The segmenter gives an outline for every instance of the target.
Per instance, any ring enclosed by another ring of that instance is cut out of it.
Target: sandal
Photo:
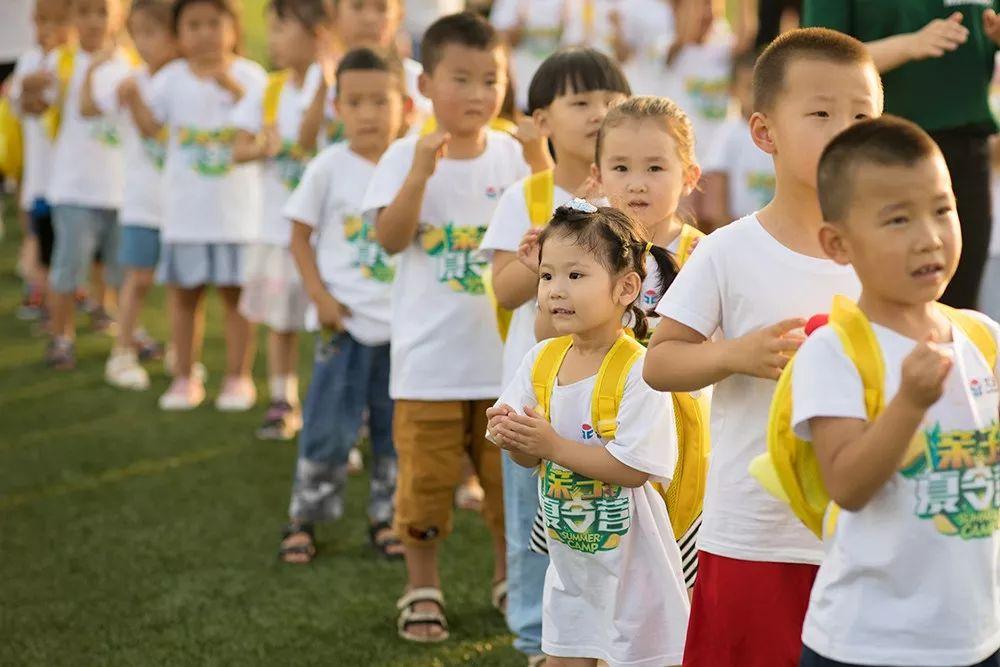
[[[283,528],[282,539],[278,554],[278,559],[287,564],[310,564],[315,557],[317,552],[315,544],[315,531],[313,523],[290,523]],[[308,536],[308,541],[299,544],[287,545],[288,538],[300,535]],[[301,560],[290,560],[288,556],[298,556],[305,557]]]
[[[506,614],[506,606],[508,594],[508,587],[506,578],[493,583],[491,593],[491,601],[494,608],[502,614]]]
[[[378,523],[369,525],[369,536],[371,544],[375,550],[379,552],[384,558],[391,560],[401,560],[404,556],[402,551],[393,551],[394,546],[398,549],[403,543],[392,530],[392,526],[390,522],[384,521]],[[389,534],[379,539],[379,534]]]
[[[400,612],[397,624],[399,637],[405,640],[420,643],[438,643],[449,639],[448,625],[444,613],[444,600],[440,590],[432,587],[422,587],[413,589],[405,593],[397,602],[397,608]],[[409,630],[412,625],[435,626],[441,629],[441,633],[435,636],[413,634]],[[438,611],[415,611],[415,605],[421,602],[434,602],[438,607]]]

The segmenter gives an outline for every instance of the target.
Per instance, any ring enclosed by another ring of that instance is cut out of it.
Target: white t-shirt
[[[295,220],[312,226],[316,232],[315,248],[320,273],[330,293],[350,310],[350,315],[343,323],[351,337],[366,345],[382,345],[390,341],[391,284],[394,276],[394,263],[376,241],[371,216],[362,216],[364,192],[376,165],[351,151],[346,142],[327,147],[310,162],[299,184],[286,203],[283,212],[287,220]]]
[[[73,69],[61,110],[61,121],[52,152],[52,163],[46,197],[51,205],[72,205],[108,209],[119,209],[123,203],[124,181],[124,168],[120,122],[116,116],[105,114],[85,119],[80,112],[81,89],[92,59],[91,54],[78,49],[73,60]],[[120,52],[93,74],[92,83],[94,92],[115,86],[129,74],[130,68]],[[54,51],[46,56],[46,68],[55,73],[59,51]]]
[[[805,318],[828,311],[835,294],[857,299],[861,290],[853,269],[791,251],[770,235],[753,215],[725,226],[702,240],[657,307],[657,312],[710,337],[717,331],[726,339],[733,339],[790,318]],[[752,459],[766,450],[766,427],[775,381],[734,374],[715,385],[711,411],[712,457],[708,476],[702,526],[699,535],[699,548],[712,554],[750,561],[820,563],[823,554],[820,542],[792,513],[786,504],[770,496],[747,471]]]
[[[260,163],[262,208],[260,241],[287,248],[290,244],[291,232],[290,222],[281,214],[284,204],[301,179],[310,157],[298,147],[299,133],[304,113],[315,97],[320,80],[317,76],[306,76],[301,87],[296,87],[290,76],[285,82],[279,95],[275,123],[282,142],[278,156]],[[256,134],[264,129],[264,96],[266,86],[242,97],[233,113],[234,125],[238,128]]]
[[[539,498],[544,514],[550,559],[543,596],[542,649],[548,655],[597,657],[613,665],[661,667],[681,663],[690,609],[677,546],[664,502],[649,482],[635,489],[600,483],[546,460],[539,482]],[[604,447],[616,460],[650,475],[652,481],[670,482],[678,455],[670,394],[653,391],[642,379],[642,358],[631,368],[619,408],[616,437],[609,441],[600,438],[591,425],[591,404],[596,376],[552,389],[551,421],[557,433],[584,446]],[[545,343],[535,345],[521,364],[499,400],[517,410],[538,404],[531,382],[532,366]]]
[[[523,236],[532,227],[526,203],[524,186],[526,178],[510,186],[501,197],[480,247],[484,250],[492,251],[496,250],[516,252]],[[532,299],[516,309],[513,313],[503,351],[503,363],[502,386],[508,385],[524,357],[536,343],[534,327],[537,309],[537,301]],[[573,199],[573,195],[556,185],[553,196],[553,209]]]
[[[521,39],[511,54],[511,66],[516,88],[516,100],[519,109],[527,109],[528,90],[531,80],[541,63],[560,47],[566,18],[567,0],[497,0],[492,6],[490,21],[497,30],[508,31],[520,25]]]
[[[612,12],[617,11],[622,17],[629,0],[566,0],[566,11],[567,20],[563,35],[563,44],[569,46],[588,46],[599,50],[610,56],[615,55],[612,44],[613,30],[610,17]]]
[[[258,238],[260,223],[260,171],[257,163],[233,164],[232,151],[235,134],[233,113],[237,100],[213,80],[195,77],[186,60],[178,60],[166,66],[158,73],[150,94],[149,103],[156,117],[170,129],[165,166],[164,193],[163,241],[173,243],[244,243]],[[235,58],[229,72],[244,89],[244,95],[257,95],[266,84],[266,73],[258,64],[243,58]]]
[[[22,133],[23,155],[23,168],[20,186],[21,192],[19,204],[22,210],[27,211],[32,208],[34,200],[45,196],[51,167],[52,142],[39,116],[27,114],[19,111]],[[19,107],[22,92],[21,81],[30,74],[46,69],[46,53],[39,47],[33,47],[18,58],[10,83],[9,96],[15,106]]]
[[[428,400],[482,400],[498,396],[501,384],[501,347],[493,308],[483,289],[482,272],[488,269],[488,257],[478,248],[502,193],[510,185],[528,174],[519,143],[507,134],[487,130],[486,148],[480,156],[467,160],[442,159],[428,181],[420,213],[421,227],[417,238],[399,255],[393,292],[390,394],[397,399]],[[410,170],[418,137],[412,136],[395,141],[380,160],[365,195],[364,210],[382,209],[394,201]]]
[[[637,95],[647,94],[658,89],[664,67],[663,62],[667,48],[674,38],[676,28],[673,11],[668,0],[629,0],[622,7],[622,27],[625,39],[632,51],[632,56],[623,66],[633,91]]]
[[[119,217],[120,222],[125,225],[159,229],[162,222],[162,196],[163,167],[166,155],[166,145],[154,138],[144,138],[136,126],[129,110],[118,105],[117,85],[99,88],[95,81],[94,98],[102,112],[110,117],[116,117],[120,128],[125,165],[124,186],[124,198]],[[153,79],[144,65],[134,72],[141,96],[149,98]]]
[[[997,530],[1000,499],[1000,437],[998,433],[998,368],[989,368],[979,351],[957,327],[953,327],[954,366],[946,380],[944,396],[928,410],[901,468],[859,512],[840,511],[833,536],[825,540],[825,556],[813,589],[803,631],[804,643],[819,654],[836,661],[858,664],[946,666],[978,664],[1000,648],[1000,534]],[[817,416],[867,419],[862,382],[834,330],[826,326],[816,331],[798,352],[793,373],[793,419],[798,435],[809,438],[809,419]],[[887,328],[872,325],[885,362],[884,398],[888,402],[898,393],[903,361],[917,343]],[[983,316],[974,314],[987,322],[995,338],[1000,337],[1000,327]]]
[[[751,137],[748,123],[740,116],[732,116],[719,127],[707,156],[701,166],[703,173],[718,172],[726,174],[728,178],[729,213],[739,217],[755,213],[773,199],[775,187],[774,167],[772,158],[756,146]]]

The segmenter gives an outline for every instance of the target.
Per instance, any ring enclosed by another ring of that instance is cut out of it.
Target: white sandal
[[[447,620],[444,614],[444,599],[440,590],[432,587],[420,587],[406,592],[397,602],[397,608],[400,612],[397,624],[398,636],[405,640],[420,643],[438,643],[447,640],[449,636]],[[435,625],[441,629],[441,633],[435,636],[412,634],[407,628],[412,625]],[[415,611],[414,606],[421,602],[434,602],[438,607],[438,611]]]

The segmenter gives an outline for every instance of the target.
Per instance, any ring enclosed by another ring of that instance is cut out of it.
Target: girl
[[[149,387],[149,375],[139,362],[139,346],[151,351],[150,341],[145,344],[137,325],[144,298],[152,284],[160,249],[159,230],[162,215],[161,186],[164,146],[158,138],[144,139],[133,123],[123,123],[123,148],[126,167],[124,200],[120,215],[121,220],[119,262],[126,273],[119,301],[117,340],[105,367],[105,380],[116,387],[143,391]],[[135,47],[145,64],[116,88],[100,89],[92,85],[88,91],[96,105],[109,115],[118,113],[123,101],[134,95],[148,93],[154,76],[178,55],[171,24],[171,4],[165,0],[133,0],[127,24]]]
[[[188,410],[202,403],[205,393],[202,378],[192,375],[192,364],[199,355],[203,334],[202,300],[205,286],[216,285],[225,310],[226,374],[216,408],[225,411],[246,411],[254,405],[256,393],[250,373],[253,352],[250,325],[237,309],[240,294],[244,245],[257,237],[259,224],[259,170],[255,164],[234,165],[233,154],[234,137],[233,110],[244,95],[260,96],[267,77],[262,67],[236,54],[240,39],[239,12],[230,0],[177,0],[173,12],[173,26],[183,58],[163,68],[150,91],[148,108],[138,94],[129,100],[145,136],[155,136],[164,126],[169,130],[164,181],[163,249],[157,277],[168,285],[176,298],[176,315],[173,330],[176,352],[176,376],[159,403],[163,410]]]
[[[290,440],[302,426],[298,394],[298,331],[304,327],[308,299],[289,251],[291,224],[282,214],[282,208],[299,181],[313,151],[301,148],[298,139],[304,110],[316,94],[319,76],[307,77],[307,73],[317,59],[321,41],[327,38],[329,19],[324,0],[273,0],[268,8],[268,36],[272,62],[283,70],[272,75],[263,96],[245,96],[235,114],[235,123],[239,127],[234,154],[236,162],[262,160],[262,179],[263,214],[260,241],[248,248],[244,289],[239,303],[240,312],[252,322],[265,324],[269,329],[267,351],[270,405],[257,435],[261,439]]]
[[[622,324],[627,315],[638,337],[646,335],[645,316],[639,304],[650,244],[641,226],[619,211],[577,200],[559,209],[540,238],[539,307],[552,315],[555,330],[572,341],[559,366],[549,401],[536,395],[536,360],[554,341],[541,342],[526,356],[514,379],[488,414],[490,439],[508,451],[520,466],[540,468],[539,498],[544,509],[550,563],[544,584],[542,646],[548,665],[596,665],[598,658],[612,665],[655,666],[680,664],[689,609],[678,549],[663,502],[651,485],[655,481],[668,482],[678,457],[670,397],[650,389],[641,378],[642,348],[638,347],[620,398],[616,433],[608,440],[598,435],[590,425],[592,397],[597,376],[613,346],[626,342]],[[662,273],[669,272],[667,255],[653,252]]]

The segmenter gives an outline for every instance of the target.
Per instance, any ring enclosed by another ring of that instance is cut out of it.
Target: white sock
[[[280,376],[276,375],[269,378],[269,384],[270,398],[272,402],[283,401],[287,400],[286,395],[286,385],[285,376]]]
[[[299,382],[296,374],[290,374],[284,377],[285,383],[285,394],[287,402],[293,406],[299,406]]]

